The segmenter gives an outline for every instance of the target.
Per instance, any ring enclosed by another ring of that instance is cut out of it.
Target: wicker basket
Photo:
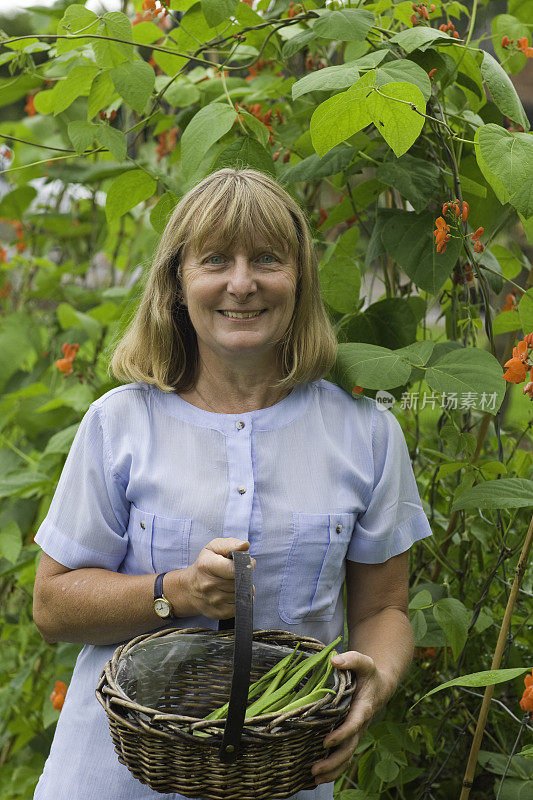
[[[235,631],[229,629],[234,620],[222,620],[218,631],[202,628],[169,628],[138,637],[119,647],[105,666],[96,689],[97,698],[107,713],[112,739],[119,759],[138,780],[161,793],[177,792],[187,797],[209,800],[270,800],[289,797],[300,791],[316,788],[310,768],[330,751],[323,749],[323,738],[346,719],[355,685],[350,670],[333,670],[335,695],[329,694],[317,702],[283,714],[276,712],[244,720],[249,685],[268,671],[287,651],[251,665],[252,641],[292,649],[300,642],[299,650],[313,654],[326,646],[317,639],[292,634],[282,630],[252,630],[251,558],[247,553],[236,551],[230,555],[235,561],[236,599]],[[116,682],[119,660],[139,643],[169,637],[186,636],[201,632],[233,642],[233,659],[197,659],[180,664],[172,675],[167,677],[164,695],[159,697],[156,709],[136,703],[134,690],[127,696]],[[229,701],[227,718],[216,720],[201,719],[215,708]],[[206,731],[207,736],[194,735],[194,731]],[[199,706],[198,689],[203,699]]]

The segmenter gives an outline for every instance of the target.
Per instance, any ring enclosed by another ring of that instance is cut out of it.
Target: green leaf
[[[404,385],[408,380],[411,370],[411,366],[405,357],[385,348],[363,343],[340,343],[338,347],[337,358],[331,372],[333,376],[332,381],[351,393],[354,386],[358,385],[369,389],[389,389]]]
[[[173,192],[167,191],[160,197],[150,213],[150,221],[154,229],[160,234],[162,234],[179,199]]]
[[[498,244],[491,244],[490,250],[497,260],[500,266],[502,274],[505,278],[512,279],[519,275],[522,269],[522,264],[514,254],[510,250],[503,246]]]
[[[376,176],[384,183],[397,189],[411,204],[416,213],[420,213],[426,209],[430,200],[434,197],[440,187],[440,170],[436,165],[428,161],[405,154],[401,158],[381,163],[376,172]]]
[[[16,521],[12,520],[4,527],[0,531],[0,556],[15,564],[17,561],[22,548],[22,533]]]
[[[43,455],[52,454],[67,454],[71,448],[75,435],[79,426],[79,422],[67,427],[55,434],[49,439],[45,449]]]
[[[57,34],[62,35],[77,34],[82,28],[84,33],[91,34],[96,34],[98,27],[98,16],[92,11],[79,4],[74,4],[67,7],[63,17],[58,24],[57,30]],[[67,39],[58,39],[56,43],[57,53],[59,55],[80,47],[91,44],[95,40],[79,38],[70,41]]]
[[[289,40],[284,42],[282,49],[282,59],[287,60],[305,47],[309,47],[312,43],[316,41],[317,37],[316,33],[312,30],[305,30],[291,37]]]
[[[342,89],[352,86],[359,78],[359,71],[357,67],[357,62],[354,61],[349,63],[338,66],[329,67],[309,73],[292,85],[292,96],[293,100],[311,91],[324,91]]]
[[[399,82],[384,84],[367,98],[367,108],[377,129],[398,157],[402,156],[418,138],[424,124],[424,118],[412,108],[413,104],[421,114],[425,113],[426,105],[424,97],[420,89],[412,84]]]
[[[416,610],[425,608],[433,606],[433,599],[431,593],[426,589],[425,589],[418,592],[409,603],[409,609]]]
[[[371,123],[372,119],[366,105],[366,98],[374,84],[375,78],[375,71],[371,70],[363,76],[347,91],[337,94],[320,104],[312,114],[310,122],[310,129],[312,144],[320,158],[324,156],[328,151]]]
[[[96,62],[101,68],[112,68],[125,61],[132,62],[135,57],[132,34],[132,26],[127,16],[121,12],[113,11],[105,14],[100,20],[98,35],[110,37],[110,40],[92,40],[92,45],[95,56]],[[132,42],[132,45],[122,42],[110,41],[112,39],[119,39]]]
[[[450,274],[458,258],[462,245],[461,238],[451,238],[445,253],[437,253],[433,234],[434,222],[434,215],[427,213],[421,214],[399,211],[391,215],[383,226],[381,237],[388,255],[395,260],[418,287],[433,294],[437,293]]]
[[[88,64],[80,64],[71,69],[66,78],[57,82],[52,92],[52,109],[55,115],[59,114],[71,105],[74,100],[81,96],[89,94],[94,77],[98,71],[98,67]]]
[[[154,22],[148,21],[143,21],[132,27],[132,33],[133,41],[140,44],[151,44],[162,38],[162,34],[161,30]]]
[[[96,137],[99,143],[110,151],[119,164],[125,160],[127,152],[127,143],[125,133],[121,130],[105,123],[95,125]]]
[[[60,303],[57,309],[57,315],[59,323],[64,330],[79,327],[86,331],[89,337],[93,340],[97,340],[101,333],[101,326],[99,322],[88,315],[79,311],[67,303]]]
[[[119,218],[143,201],[149,198],[155,193],[157,182],[143,170],[137,169],[120,174],[112,183],[108,191],[105,212],[108,223]]]
[[[457,659],[465,644],[466,644],[471,614],[460,601],[454,598],[443,598],[436,603],[433,607],[433,613],[437,622],[444,632],[448,642],[451,646],[454,658]]]
[[[198,103],[201,95],[199,89],[192,83],[184,78],[173,82],[163,94],[164,99],[171,105],[178,107],[183,107]],[[158,85],[158,80],[156,77],[156,90],[159,91],[163,87]],[[164,79],[165,84],[168,84],[168,77],[164,76],[157,76]]]
[[[484,411],[490,411],[494,413],[499,409],[505,395],[506,385],[502,378],[502,367],[494,356],[486,351],[473,347],[466,347],[452,350],[436,360],[426,371],[425,379],[429,386],[436,391],[448,394],[457,393],[461,402],[467,402],[469,407]]]
[[[14,189],[4,194],[0,203],[0,217],[8,219],[15,219],[20,220],[25,212],[37,195],[37,191],[33,186],[25,185]]]
[[[132,63],[124,62],[113,68],[109,74],[115,88],[121,97],[134,109],[140,114],[142,114],[151,95],[154,88],[155,76],[153,68],[146,62],[140,59]]]
[[[434,688],[419,699],[409,710],[410,711],[420,702],[430,696],[442,690],[453,686],[480,687],[492,686],[497,684],[511,681],[532,669],[532,665],[525,667],[484,671],[468,674],[448,681]]]
[[[521,298],[518,305],[518,312],[522,329],[525,335],[533,332],[533,288],[530,288]]]
[[[275,177],[274,165],[270,151],[266,150],[265,147],[256,140],[248,136],[241,136],[218,154],[212,167],[212,172],[226,167],[241,168],[251,168],[271,175]]]
[[[341,255],[332,257],[319,271],[321,293],[326,303],[335,310],[344,313],[352,313],[357,309],[361,280],[360,272],[353,258]]]
[[[485,176],[494,189],[501,202],[509,202],[521,214],[527,219],[533,216],[533,135],[525,133],[512,133],[495,124],[491,123],[478,129],[475,134],[476,150],[476,157],[481,154],[481,162],[478,157],[478,163],[483,172],[483,163],[491,173]],[[498,192],[498,185],[504,188],[503,198]],[[496,176],[498,184],[491,180],[490,175]]]
[[[530,124],[519,97],[510,79],[499,63],[495,60],[491,54],[485,51],[483,55],[483,61],[481,67],[482,76],[487,85],[495,104],[503,114],[516,123],[522,126],[526,132],[530,128]]]
[[[183,172],[187,179],[192,178],[201,165],[206,154],[213,144],[231,129],[236,119],[236,112],[229,105],[215,102],[204,107],[192,118],[183,132],[181,140],[181,151]]]
[[[27,498],[39,493],[44,487],[49,487],[51,482],[49,477],[43,473],[29,470],[26,471],[20,470],[17,472],[9,474],[0,479],[0,498],[18,496],[23,498]]]
[[[303,181],[318,180],[322,178],[337,174],[342,171],[350,164],[353,159],[353,148],[347,145],[338,145],[330,150],[321,159],[316,152],[296,164],[290,166],[282,173],[281,178],[284,183],[293,183]]]
[[[398,44],[406,53],[410,53],[417,49],[424,50],[431,46],[437,40],[441,39],[449,41],[451,37],[447,34],[431,27],[415,27],[399,32],[389,39],[389,42]]]
[[[349,9],[345,8],[340,10],[322,9],[314,9],[316,13],[320,14],[320,18],[308,22],[315,36],[327,39],[342,41],[363,41],[375,22],[374,13],[361,9]]]
[[[394,781],[399,774],[399,765],[391,758],[389,759],[382,759],[376,763],[375,768],[376,775],[382,780],[388,783]]]
[[[427,362],[432,354],[435,344],[436,343],[430,340],[424,340],[426,341],[414,342],[407,346],[402,348],[400,352],[405,355],[413,366],[424,366]]]
[[[533,481],[523,478],[503,478],[484,482],[463,491],[455,499],[451,510],[467,510],[480,508],[487,509],[512,508],[519,508],[533,506]]]
[[[239,0],[201,0],[201,5],[202,11],[207,22],[210,27],[213,27],[227,20],[229,20],[236,10]]]
[[[495,317],[492,322],[493,332],[496,335],[519,330],[522,327],[519,313],[515,309],[502,312]]]
[[[94,391],[86,384],[80,384],[78,383],[65,390],[62,394],[36,409],[36,413],[45,413],[65,406],[73,409],[79,413],[84,413],[94,399]]]
[[[372,303],[363,313],[356,316],[346,324],[342,332],[348,341],[369,343],[394,350],[410,345],[416,338],[417,326],[419,319],[408,299],[397,297],[391,297]],[[412,361],[412,352],[407,347],[401,354],[411,363]]]
[[[87,118],[91,120],[109,105],[113,98],[117,96],[112,82],[110,76],[110,70],[99,72],[94,79],[89,93]]]
[[[92,145],[95,137],[97,126],[91,122],[80,120],[74,120],[68,124],[67,130],[69,138],[76,152],[80,155],[88,148]]]
[[[431,83],[425,70],[412,61],[405,59],[401,59],[383,64],[376,70],[376,78],[375,85],[378,87],[393,82],[411,83],[419,88],[425,100],[428,100],[431,95]]]

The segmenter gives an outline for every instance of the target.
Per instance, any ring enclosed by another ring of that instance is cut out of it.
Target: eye
[[[213,254],[204,259],[204,263],[207,263],[212,261],[212,259],[224,259],[225,257],[219,254]]]

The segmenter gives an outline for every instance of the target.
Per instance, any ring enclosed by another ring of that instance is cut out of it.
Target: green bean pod
[[[287,681],[270,695],[265,698],[261,697],[250,706],[246,710],[245,718],[261,715],[266,712],[267,708],[276,704],[282,699],[287,699],[291,691],[302,679],[307,674],[319,663],[324,663],[329,657],[331,652],[342,637],[340,636],[329,645],[305,660],[302,664],[295,667]]]

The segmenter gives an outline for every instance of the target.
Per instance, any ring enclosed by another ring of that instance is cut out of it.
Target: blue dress
[[[181,569],[193,564],[203,547],[216,537],[235,537],[250,542],[249,554],[255,558],[254,629],[281,629],[330,642],[345,631],[342,595],[346,560],[377,564],[407,550],[416,541],[432,534],[422,507],[403,432],[393,413],[365,397],[355,398],[325,379],[297,386],[284,399],[273,406],[239,414],[221,414],[200,409],[173,393],[166,393],[145,383],[126,384],[108,392],[92,403],[80,424],[49,509],[34,539],[46,553],[69,569],[96,567],[128,574],[146,574]],[[78,657],[48,757],[33,800],[148,800],[162,796],[134,778],[115,753],[105,712],[94,695],[102,668],[121,642],[110,645],[84,645]],[[332,800],[333,781],[293,796],[299,800]],[[178,619],[178,626],[217,629],[218,622],[201,615]],[[181,800],[182,794],[165,794],[171,800]]]

